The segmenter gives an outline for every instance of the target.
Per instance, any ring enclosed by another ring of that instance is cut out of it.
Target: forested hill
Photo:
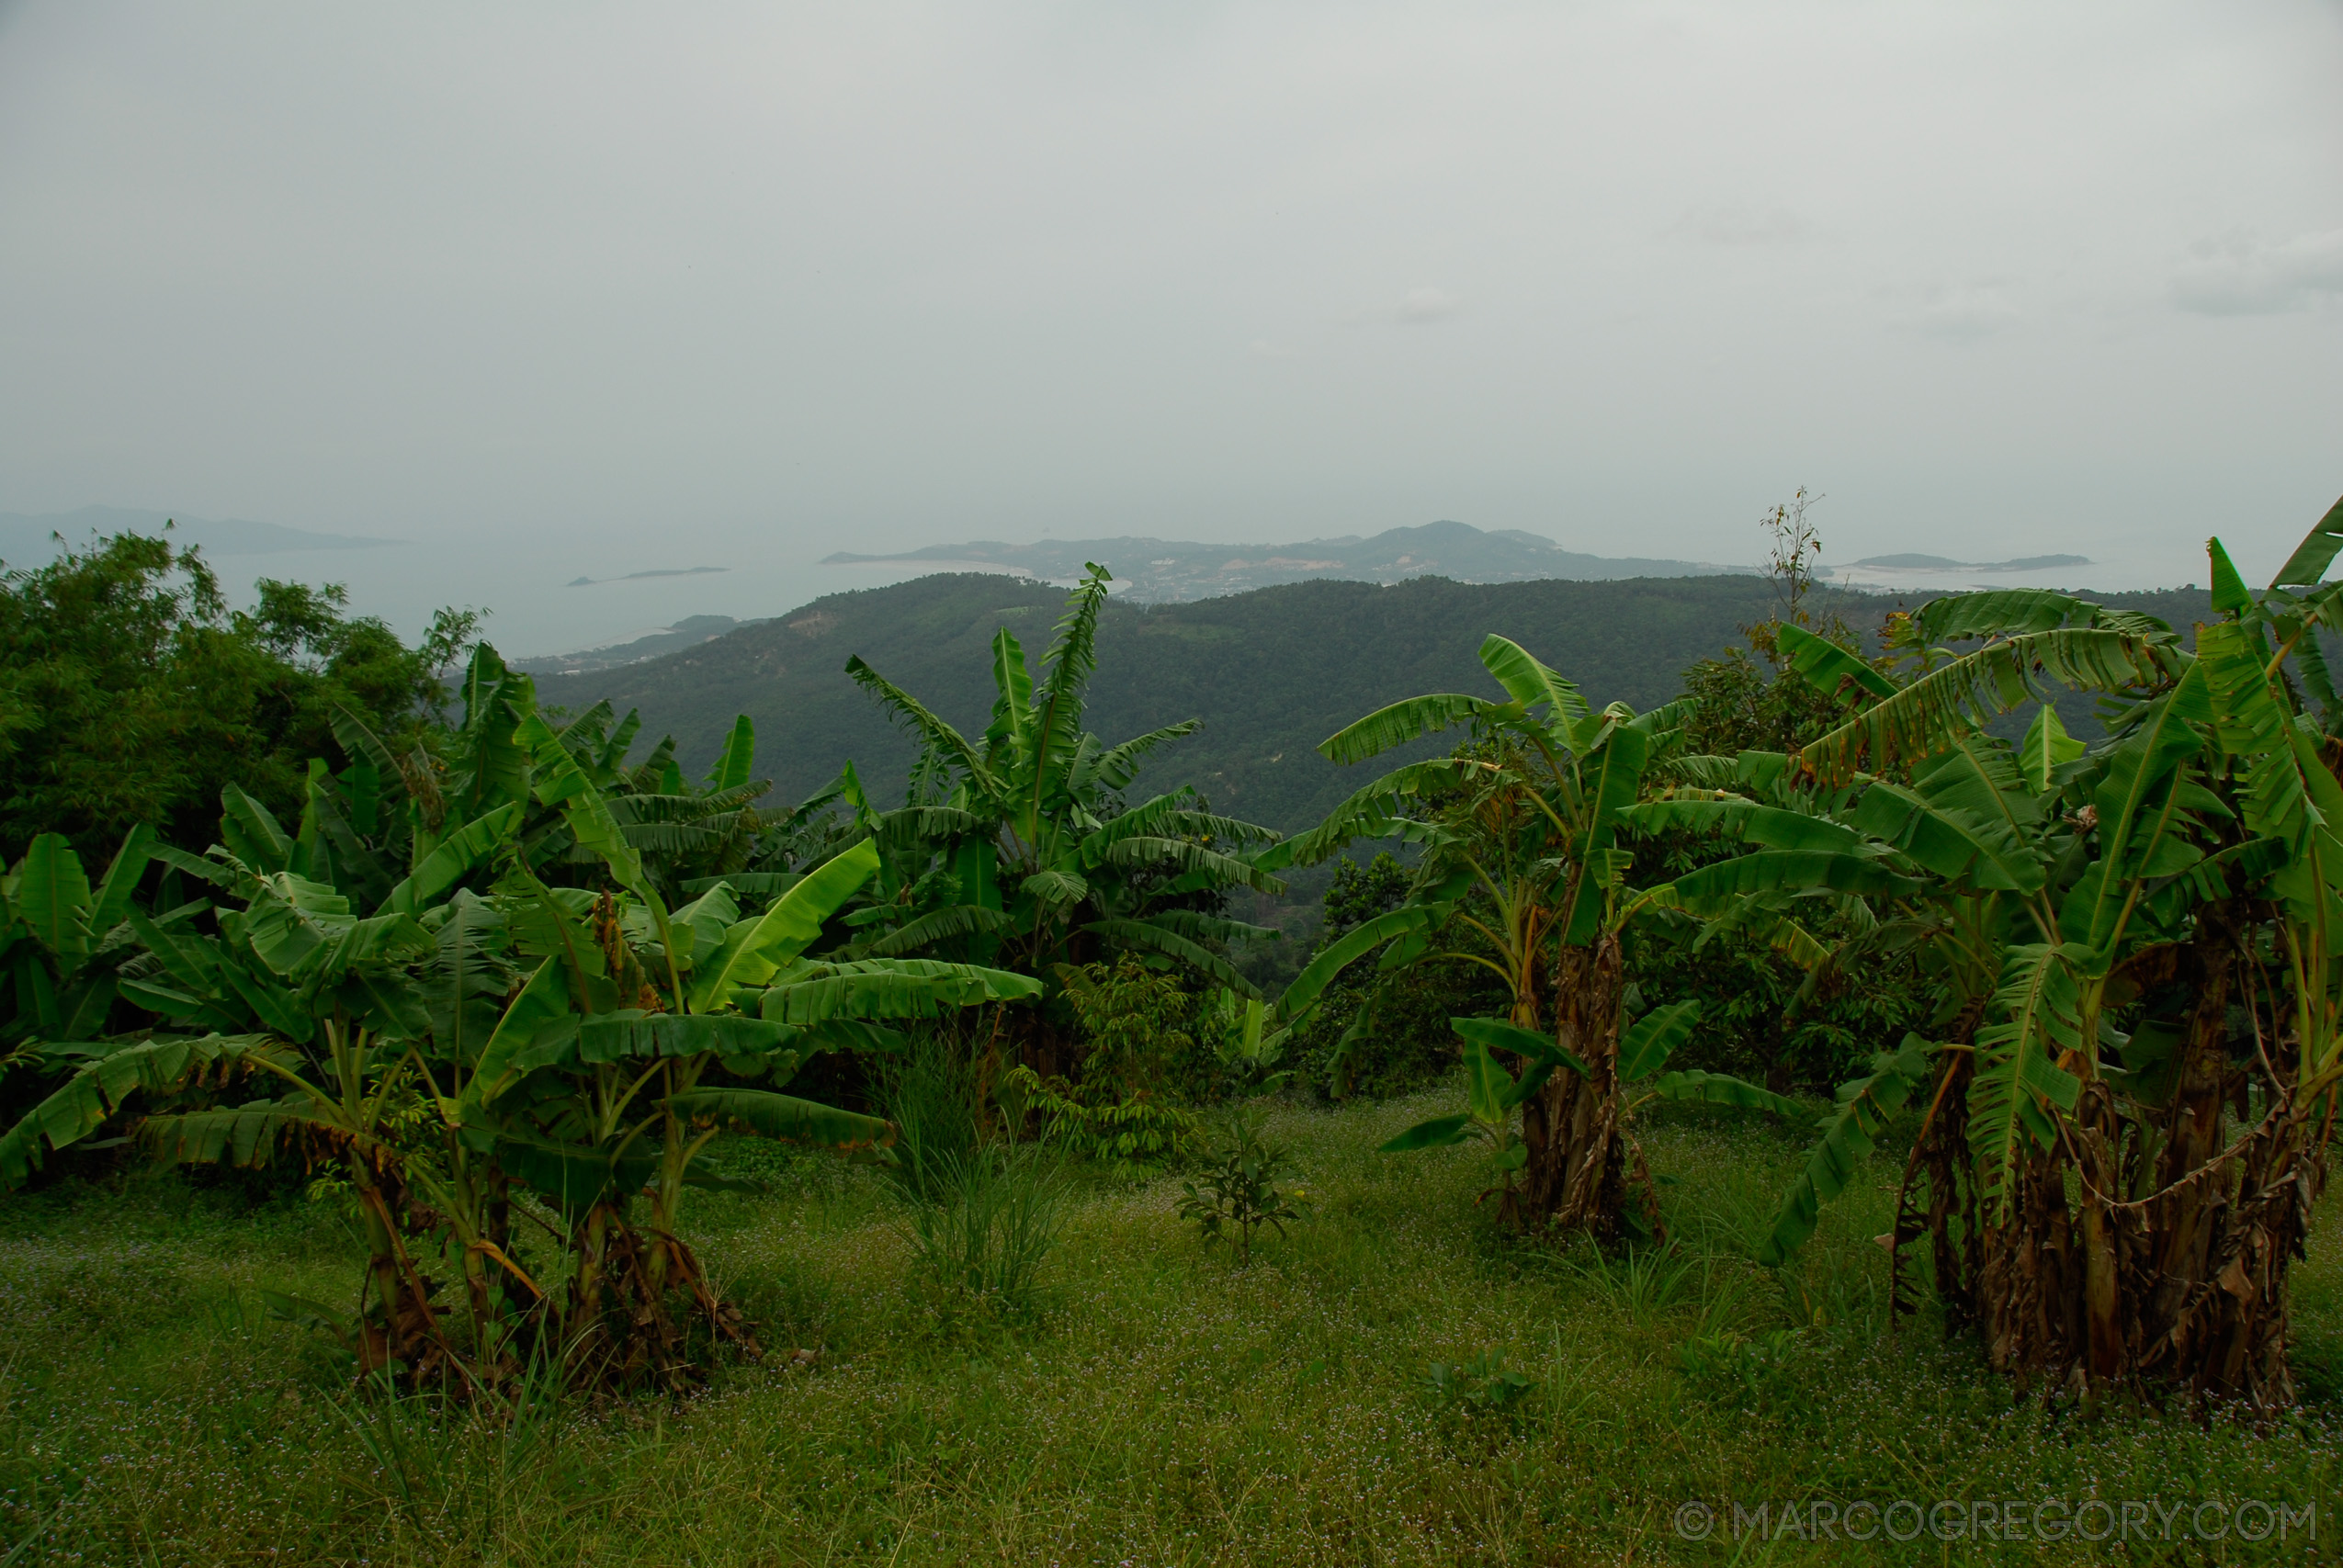
[[[1618,698],[1641,710],[1678,694],[1680,671],[1738,640],[1737,628],[1772,612],[1771,584],[1751,575],[1593,581],[1549,581],[1474,585],[1425,578],[1389,586],[1335,581],[1308,581],[1174,605],[1113,604],[1103,622],[1087,727],[1110,742],[1190,716],[1204,720],[1203,732],[1166,750],[1139,787],[1150,791],[1191,782],[1218,808],[1288,831],[1307,825],[1370,776],[1364,768],[1339,769],[1316,754],[1316,743],[1361,715],[1400,697],[1437,690],[1497,694],[1475,653],[1485,634],[1500,631],[1579,682],[1595,705]],[[842,673],[855,653],[968,735],[982,731],[992,702],[988,646],[997,626],[1010,626],[1037,668],[1066,592],[993,574],[949,574],[836,595],[659,660],[606,671],[541,679],[544,699],[576,710],[601,697],[641,710],[647,735],[674,734],[685,766],[696,773],[710,765],[735,713],[750,714],[759,733],[758,773],[775,778],[778,799],[793,803],[827,781],[851,758],[872,790],[898,799],[914,749],[886,715]],[[2210,613],[2202,591],[2105,596],[2185,626]],[[1868,629],[1896,602],[1872,594],[1844,600],[1850,620]]]

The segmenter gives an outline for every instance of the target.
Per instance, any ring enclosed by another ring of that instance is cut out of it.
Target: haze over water
[[[904,570],[816,566],[831,551],[1126,534],[1268,546],[1455,518],[1597,554],[1754,560],[1762,510],[1808,484],[1830,564],[1907,551],[1982,561],[2063,552],[2094,560],[2046,581],[2107,590],[2204,581],[2201,540],[2217,531],[2260,580],[2343,487],[2343,10],[2328,4],[1866,6],[1762,0],[1672,6],[864,6],[173,7],[143,0],[13,0],[0,17],[0,512],[51,513],[99,503],[408,540],[398,549],[243,558],[223,567],[350,582],[356,605],[413,630],[442,602],[492,607],[491,633],[516,655],[579,648],[702,614],[761,615]],[[572,579],[699,566],[725,573],[564,589]]]

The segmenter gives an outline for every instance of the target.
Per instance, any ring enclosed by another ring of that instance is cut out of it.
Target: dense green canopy
[[[230,611],[214,571],[195,548],[178,549],[171,539],[121,535],[40,568],[0,575],[0,855],[13,862],[40,832],[64,833],[85,855],[108,855],[133,824],[147,823],[178,844],[207,842],[224,784],[234,783],[277,812],[298,815],[311,756],[336,756],[330,722],[338,704],[395,736],[411,728],[440,690],[436,675],[471,631],[474,617],[443,611],[422,644],[410,649],[379,619],[345,616],[344,590],[261,580],[252,610]]]

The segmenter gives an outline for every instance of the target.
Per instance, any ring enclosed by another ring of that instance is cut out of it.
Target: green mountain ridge
[[[1146,793],[1193,783],[1219,809],[1288,831],[1307,826],[1373,775],[1367,768],[1339,768],[1316,754],[1318,742],[1375,706],[1433,689],[1494,694],[1475,651],[1487,633],[1500,631],[1579,683],[1594,705],[1621,699],[1641,711],[1677,695],[1683,668],[1740,640],[1739,627],[1767,618],[1777,606],[1771,583],[1752,576],[1469,583],[1423,577],[1391,585],[1319,580],[1172,605],[1111,604],[1100,626],[1098,671],[1091,686],[1088,726],[1110,743],[1190,716],[1203,720],[1202,732],[1166,749],[1136,787]],[[777,799],[794,803],[828,782],[850,758],[873,794],[898,800],[915,749],[842,669],[855,653],[968,735],[982,731],[990,712],[990,640],[1005,625],[1037,662],[1066,597],[1062,589],[990,573],[945,574],[836,595],[642,663],[541,678],[543,697],[576,711],[603,697],[642,712],[646,735],[674,734],[686,770],[703,772],[718,755],[735,714],[747,713],[758,728],[760,771],[775,778]],[[2097,596],[2111,606],[2146,611],[2184,627],[2211,614],[2202,589]],[[1867,630],[1901,602],[1888,595],[1817,594]],[[1391,756],[1431,755],[1455,742],[1453,731]]]

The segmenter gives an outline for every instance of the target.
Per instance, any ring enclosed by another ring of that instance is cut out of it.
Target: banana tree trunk
[[[2283,1089],[2295,1077],[2291,1040],[2275,1043],[2279,1020],[2269,1018],[2261,1053],[2275,1075],[2260,1121],[2245,1127],[2249,1075],[2234,1065],[2228,1020],[2240,973],[2245,910],[2219,903],[2200,908],[2197,932],[2173,976],[2190,989],[2169,1098],[2159,1110],[2121,1112],[2107,1079],[2089,1080],[2059,1146],[2025,1162],[2006,1224],[1976,1226],[1984,1262],[1975,1294],[1991,1363],[2000,1371],[2080,1390],[2135,1379],[2265,1406],[2291,1403],[2294,1393],[2285,1359],[2290,1317],[2287,1269],[2303,1252],[2313,1206],[2325,1183],[2325,1163],[2309,1109],[2294,1105]],[[2069,1172],[2080,1178],[2070,1207],[2066,1188]]]
[[[624,1224],[617,1209],[624,1198],[613,1201],[606,1199],[594,1203],[576,1228],[573,1245],[572,1273],[569,1289],[568,1334],[580,1359],[602,1353],[604,1335],[602,1321],[611,1234],[614,1224]]]
[[[2028,1156],[2011,1175],[2010,1211],[2003,1222],[1980,1225],[1977,1298],[1987,1360],[1996,1371],[2024,1380],[2045,1377],[2064,1380],[2078,1369],[2085,1340],[2083,1243],[2066,1201],[2066,1164],[2057,1150]]]
[[[2307,1119],[2289,1115],[2274,1122],[2243,1156],[2235,1201],[2224,1212],[2208,1256],[2202,1280],[2167,1335],[2176,1370],[2201,1392],[2267,1405],[2292,1404],[2295,1393],[2285,1358],[2290,1328],[2289,1266],[2303,1256],[2313,1205],[2325,1184],[2325,1162],[2313,1145]]]
[[[2231,1075],[2227,1020],[2235,967],[2236,931],[2220,906],[2208,904],[2198,910],[2198,932],[2191,952],[2195,996],[2185,1023],[2172,1097],[2161,1123],[2162,1145],[2154,1165],[2154,1187],[2160,1194],[2148,1210],[2150,1280],[2145,1314],[2151,1337],[2166,1336],[2186,1310],[2193,1285],[2202,1280],[2227,1193],[2209,1179],[2187,1180],[2218,1156],[2224,1146]]]
[[[2258,1360],[2255,1341],[2274,1323],[2279,1349],[2276,1371],[2281,1380],[2285,1311],[2282,1255],[2270,1281],[2267,1267],[2244,1268],[2231,1278],[2253,1284],[2249,1298],[2241,1300],[2222,1288],[2223,1270],[2230,1269],[2247,1241],[2233,1225],[2241,1171],[2210,1168],[2222,1160],[2240,1075],[2231,1065],[2227,1018],[2237,966],[2240,925],[2232,905],[2201,906],[2189,963],[2195,994],[2179,1044],[2173,1094],[2157,1128],[2162,1141],[2151,1168],[2154,1193],[2145,1214],[2146,1268],[2134,1337],[2143,1371],[2185,1381],[2203,1391],[2239,1394],[2247,1366]]]
[[[1624,972],[1622,951],[1616,933],[1604,933],[1593,946],[1561,948],[1552,1001],[1557,1042],[1590,1068],[1591,1077],[1560,1069],[1522,1107],[1522,1133],[1527,1158],[1510,1198],[1510,1218],[1525,1228],[1586,1229],[1603,1240],[1617,1235],[1627,1199],[1623,1104],[1616,1073]]]
[[[2083,1359],[2091,1384],[2101,1387],[2122,1377],[2130,1371],[2132,1337],[2127,1330],[2129,1319],[2136,1314],[2137,1294],[2125,1290],[2126,1253],[2139,1251],[2137,1235],[2113,1205],[2113,1196],[2125,1190],[2116,1150],[2121,1130],[2106,1080],[2095,1077],[2085,1085],[2077,1110],[2080,1181],[2080,1235],[2083,1267]]]
[[[430,1285],[415,1272],[400,1242],[399,1214],[404,1206],[402,1195],[376,1170],[364,1153],[354,1147],[346,1154],[368,1247],[368,1284],[380,1321],[362,1314],[358,1325],[360,1369],[368,1371],[389,1365],[402,1369],[405,1380],[419,1382],[435,1370],[441,1349],[439,1325],[429,1298]]]
[[[2227,910],[2214,920],[2202,912],[2196,956],[2199,989],[2153,1180],[2156,1196],[2146,1207],[2148,1252],[2155,1273],[2142,1284],[2145,1305],[2136,1330],[2141,1370],[2205,1394],[2269,1405],[2292,1403],[2294,1392],[2285,1356],[2290,1328],[2289,1267],[2303,1255],[2312,1211],[2327,1174],[2314,1107],[2294,1102],[2288,1087],[2299,1079],[2298,1041],[2281,1033],[2278,1017],[2257,1021],[2256,1058],[2271,1071],[2261,1118],[2247,1128],[2251,1075],[2234,1066],[2226,1019],[2243,948]]]
[[[1907,1162],[1897,1198],[1890,1265],[1891,1313],[1905,1315],[1918,1311],[1917,1292],[1907,1289],[1903,1273],[1904,1250],[1924,1235],[1930,1239],[1934,1293],[1942,1310],[1946,1333],[1953,1334],[1978,1325],[1984,1262],[1968,1133],[1967,1098],[1975,1063],[1972,1044],[1988,999],[1979,995],[1959,1012],[1946,1036],[1937,1084]]]

